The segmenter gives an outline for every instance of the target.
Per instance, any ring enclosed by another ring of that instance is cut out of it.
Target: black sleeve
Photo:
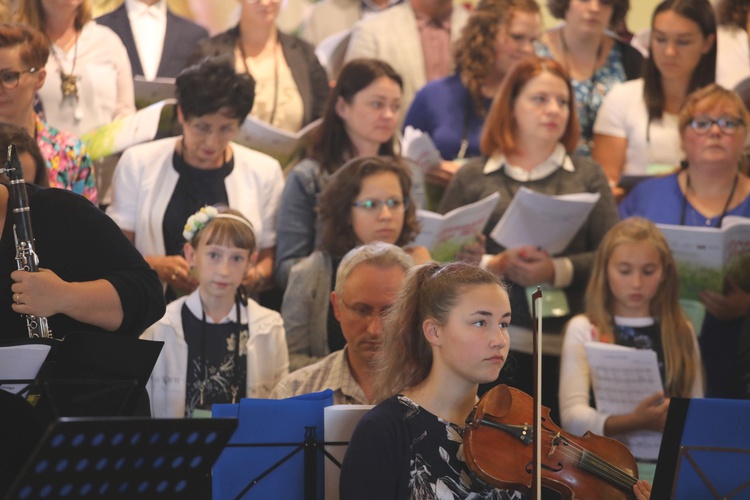
[[[402,414],[397,407],[398,403],[391,399],[377,406],[362,418],[355,429],[344,457],[340,479],[340,500],[370,500],[394,499],[405,497],[408,481],[409,460],[408,455],[409,440]]]
[[[150,268],[141,255],[113,221],[103,212],[84,198],[59,189],[47,189],[30,196],[30,209],[40,267],[51,269],[62,279],[69,282],[81,282],[105,279],[113,285],[119,295],[124,315],[122,324],[114,333],[136,336],[164,315],[165,309],[162,287],[155,272]],[[65,330],[76,329],[93,329],[64,316],[60,320]],[[56,337],[62,336],[52,330]]]

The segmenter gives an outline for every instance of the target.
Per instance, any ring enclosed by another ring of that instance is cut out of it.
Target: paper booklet
[[[141,75],[135,75],[134,80],[135,103],[137,109],[142,109],[157,102],[169,99],[175,98],[175,78],[170,78],[158,77],[153,80],[147,80]]]
[[[262,152],[275,158],[284,166],[300,151],[304,149],[309,141],[311,133],[320,125],[322,119],[315,120],[297,132],[293,133],[275,127],[252,116],[247,115],[234,141],[251,149]]]
[[[326,443],[339,442],[344,442],[348,443],[361,417],[371,409],[373,405],[335,405],[324,408],[324,434]],[[341,469],[330,460],[325,457],[325,499],[339,499],[339,480]],[[326,445],[324,449],[342,464],[347,445]]]
[[[643,399],[663,390],[657,362],[656,352],[649,349],[638,349],[600,342],[590,342],[585,345],[591,376],[593,389],[597,410],[607,414],[620,415],[633,411]],[[636,431],[614,437],[626,444],[636,458],[642,460],[654,460],[658,458],[662,434],[654,431]]]
[[[523,186],[517,192],[500,220],[490,234],[495,241],[507,249],[530,245],[542,248],[552,255],[558,254],[566,248],[580,229],[600,197],[600,193],[579,193],[551,196],[535,192]]]
[[[428,248],[433,259],[439,262],[450,262],[455,260],[457,254],[464,245],[476,241],[476,234],[482,231],[486,225],[501,195],[496,192],[479,201],[457,208],[444,215],[424,210],[417,210],[417,217],[421,229],[415,240],[414,244],[418,246],[424,246]]]
[[[172,117],[171,108],[176,105],[176,99],[166,99],[151,105],[132,114],[105,125],[96,128],[83,134],[81,138],[86,145],[88,153],[92,160],[97,160],[113,154],[117,154],[134,145],[154,140],[158,131],[168,129],[171,124]],[[163,113],[166,107],[170,108],[170,113]]]
[[[41,344],[21,344],[19,345],[10,345],[0,347],[0,381],[4,381],[0,384],[0,389],[16,394],[25,395],[24,390],[30,383],[11,383],[15,380],[34,380],[51,349],[51,345]]]
[[[320,63],[326,70],[329,79],[335,81],[341,69],[344,64],[345,56],[351,36],[352,30],[347,30],[330,35],[319,42],[315,49],[315,53]]]
[[[429,134],[408,125],[404,131],[401,143],[403,157],[408,158],[416,163],[424,173],[431,169],[440,167],[442,159],[439,152]]]
[[[697,226],[657,225],[667,240],[676,262],[680,281],[680,294],[682,299],[698,300],[698,293],[704,290],[711,290],[721,294],[724,289],[725,276],[730,276],[735,283],[746,291],[750,291],[750,218],[734,216],[725,216],[721,228],[701,227]]]

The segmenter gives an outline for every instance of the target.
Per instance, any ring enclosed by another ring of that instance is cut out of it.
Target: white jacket
[[[187,377],[188,345],[185,341],[181,315],[182,307],[188,298],[198,294],[197,290],[190,296],[181,298],[169,304],[165,316],[141,335],[140,339],[160,341],[165,343],[147,385],[151,406],[152,416],[156,418],[180,418],[185,416],[185,408]],[[288,352],[285,333],[281,316],[276,312],[261,306],[250,299],[247,306],[241,309],[242,322],[246,322],[249,314],[249,332],[246,348],[247,375],[246,380],[246,397],[260,398],[267,397],[278,381],[289,372]]]

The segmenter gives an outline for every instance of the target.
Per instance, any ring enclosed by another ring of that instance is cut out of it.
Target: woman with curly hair
[[[716,82],[727,88],[733,88],[744,79],[750,77],[750,43],[748,32],[750,25],[750,4],[745,0],[719,0],[715,7],[718,24],[717,35],[717,43],[718,51],[717,55]]]
[[[446,185],[461,162],[453,161],[480,155],[479,138],[490,103],[505,75],[514,63],[535,53],[533,44],[540,32],[542,24],[539,4],[534,0],[482,0],[473,10],[455,47],[456,74],[430,82],[417,93],[406,115],[404,124],[429,133],[439,150],[444,161],[440,170],[430,173],[429,180],[440,185]]]
[[[430,255],[424,247],[408,247],[418,233],[415,205],[408,199],[412,181],[408,168],[395,157],[357,157],[343,166],[331,177],[319,199],[318,209],[322,230],[322,242],[318,250],[292,267],[282,306],[282,311],[289,349],[291,371],[314,362],[336,350],[343,348],[345,341],[329,300],[338,266],[345,254],[356,246],[380,241],[404,247],[417,264],[430,260]]]

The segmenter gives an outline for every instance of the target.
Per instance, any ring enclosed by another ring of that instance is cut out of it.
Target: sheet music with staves
[[[591,373],[592,385],[597,408],[601,412],[614,415],[626,414],[634,410],[643,399],[663,389],[659,372],[656,352],[649,349],[638,349],[599,342],[590,342],[585,345]],[[616,437],[625,443],[636,458],[644,460],[657,460],[662,434],[654,431],[637,431]]]

